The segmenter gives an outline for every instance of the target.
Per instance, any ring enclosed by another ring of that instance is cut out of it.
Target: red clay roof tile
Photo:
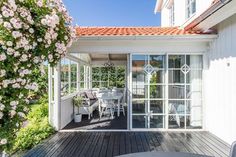
[[[205,34],[205,33],[198,31],[193,31],[181,29],[178,27],[76,27],[76,32],[77,36],[152,36],[171,35],[194,35]]]

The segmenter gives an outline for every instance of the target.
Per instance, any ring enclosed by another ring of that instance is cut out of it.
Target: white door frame
[[[203,58],[204,56],[204,52],[200,53],[185,53],[182,52],[178,53],[149,53],[151,54],[145,53],[130,53],[130,56],[128,61],[129,63],[130,68],[129,75],[129,85],[128,85],[130,93],[128,94],[129,98],[128,109],[128,116],[127,114],[129,120],[128,125],[129,130],[134,131],[174,131],[204,131],[205,127],[204,126],[204,115],[202,118],[202,128],[200,129],[177,129],[179,128],[173,129],[169,129],[168,126],[168,109],[165,109],[164,118],[165,116],[165,123],[163,128],[132,128],[132,56],[135,55],[166,55],[165,60],[166,67],[165,68],[165,92],[166,98],[164,99],[165,105],[165,107],[168,103],[168,63],[169,65],[168,61],[169,55],[202,55]],[[203,110],[205,105],[204,104],[202,99],[202,116],[204,113],[204,111]],[[204,57],[202,61],[203,63],[203,69],[204,67]],[[203,89],[203,83],[202,84],[202,92],[204,92]],[[186,120],[186,115],[185,118]],[[203,80],[203,76],[202,77]],[[203,99],[205,98],[201,98]],[[203,73],[203,70],[202,71]],[[184,100],[185,102],[185,99]]]

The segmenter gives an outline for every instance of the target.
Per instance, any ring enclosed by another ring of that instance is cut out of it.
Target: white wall
[[[162,27],[166,27],[170,26],[169,17],[169,9],[168,9],[164,7],[163,8],[161,12],[161,25]]]
[[[230,144],[236,140],[236,14],[221,23],[217,26],[218,28],[219,36],[212,44],[210,50],[207,54],[208,58],[208,63],[209,69],[205,69],[205,102],[206,106],[205,119],[206,129],[224,140]]]
[[[73,120],[73,110],[72,99],[74,95],[69,95],[61,99],[61,129],[63,128],[69,123]]]
[[[213,0],[196,0],[196,12],[193,16],[188,19],[186,19],[186,1],[184,0],[174,0],[174,5],[175,21],[175,25],[173,26],[184,26],[191,22],[192,21],[201,14],[207,9],[208,9],[210,5],[211,5]],[[170,9],[166,8],[167,0],[164,0],[163,3],[163,5],[161,13],[161,26],[163,27],[170,26],[169,17],[169,10]]]

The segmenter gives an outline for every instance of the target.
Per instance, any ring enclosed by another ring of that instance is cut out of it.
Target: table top
[[[123,95],[122,93],[102,93],[104,94],[99,94],[96,96],[100,99],[107,99],[105,100],[110,99],[121,99]]]
[[[118,156],[121,157],[209,157],[209,156],[197,154],[186,153],[180,152],[143,152],[139,153],[135,153]]]

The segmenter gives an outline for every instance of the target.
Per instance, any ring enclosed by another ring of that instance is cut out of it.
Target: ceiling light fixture
[[[108,60],[105,64],[104,62],[104,66],[109,68],[114,67],[114,63],[111,62],[109,58]]]

